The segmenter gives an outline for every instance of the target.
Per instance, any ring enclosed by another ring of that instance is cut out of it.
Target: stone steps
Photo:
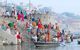
[[[0,39],[0,45],[3,45],[2,41]]]

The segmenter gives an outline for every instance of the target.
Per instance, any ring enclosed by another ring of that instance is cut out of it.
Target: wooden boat
[[[78,39],[78,44],[80,44],[80,39]]]
[[[58,42],[34,42],[35,46],[38,47],[50,47],[48,46],[52,47],[51,46],[57,47],[55,46],[59,46],[60,43]]]

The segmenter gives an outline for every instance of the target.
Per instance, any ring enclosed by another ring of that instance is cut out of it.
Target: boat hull
[[[78,41],[78,44],[80,44],[80,41]]]
[[[56,46],[54,47],[59,46],[59,43],[57,42],[36,42],[34,43],[36,47],[50,47],[48,46],[52,47],[50,46]]]

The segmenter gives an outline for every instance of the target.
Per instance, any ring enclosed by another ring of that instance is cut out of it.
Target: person
[[[14,22],[14,29],[17,29],[17,22],[18,21]]]
[[[63,42],[64,38],[65,33],[64,35],[65,32],[64,31],[64,28],[61,33],[61,42]]]
[[[56,29],[55,27],[56,31],[59,31],[60,29],[58,23],[55,23],[55,24]]]
[[[51,23],[49,23],[48,26],[48,30],[52,29],[51,28]]]
[[[59,42],[60,40],[60,31],[57,32],[57,38]]]
[[[39,31],[37,34],[37,41],[40,41],[41,33]]]
[[[24,21],[24,15],[21,11],[21,16],[22,20],[20,21]]]
[[[18,14],[18,20],[22,19],[21,18],[21,16],[19,12],[18,12],[17,16]]]
[[[17,40],[17,44],[20,44],[21,42],[21,37],[20,32],[17,32],[16,36]]]
[[[64,35],[61,35],[61,42],[65,41],[64,40]]]
[[[63,28],[62,31],[62,35],[65,35],[65,32]]]
[[[8,17],[9,19],[10,15],[10,14],[7,10],[6,13],[6,17]]]
[[[32,21],[35,21],[35,19],[36,18],[32,17]]]
[[[25,14],[24,19],[27,19],[28,15],[26,12],[26,16]]]
[[[8,26],[11,28],[13,28],[14,24],[14,22],[10,22],[9,24],[8,22]]]
[[[12,8],[11,17],[15,17],[15,8],[14,7]]]
[[[35,42],[37,42],[37,35],[35,34],[32,35],[32,40]]]
[[[47,42],[47,36],[46,35],[48,34],[42,33],[41,34],[40,41],[43,42]]]
[[[48,42],[50,42],[50,31],[46,32],[48,33],[47,36],[48,40],[47,38]]]
[[[6,30],[7,29],[5,25],[3,24],[2,23],[1,28],[2,30]]]
[[[73,42],[73,35],[70,36],[71,42]]]

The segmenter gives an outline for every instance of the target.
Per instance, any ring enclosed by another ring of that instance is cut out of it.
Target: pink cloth
[[[22,21],[24,21],[24,14],[21,14]]]
[[[48,29],[51,29],[51,24],[52,23],[48,24]]]

